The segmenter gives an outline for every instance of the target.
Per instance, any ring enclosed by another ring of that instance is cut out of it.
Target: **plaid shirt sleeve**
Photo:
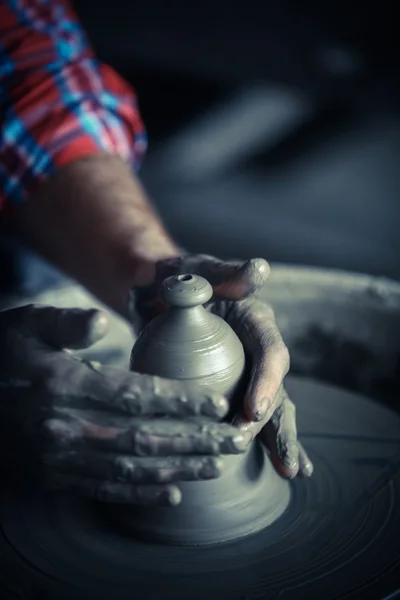
[[[134,91],[112,69],[97,60],[73,11],[67,0],[0,0],[0,207],[22,202],[36,186],[56,170],[79,158],[99,152],[116,154],[136,167],[146,148],[146,135],[137,106]]]

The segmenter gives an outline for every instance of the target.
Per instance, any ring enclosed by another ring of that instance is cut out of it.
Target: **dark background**
[[[149,152],[140,173],[154,201],[175,238],[187,249],[227,257],[263,256],[269,260],[337,268],[400,278],[399,198],[400,186],[400,141],[399,30],[394,1],[302,0],[217,0],[200,2],[180,0],[102,0],[78,0],[74,4],[100,58],[112,65],[135,86],[150,139]]]
[[[219,0],[198,2],[157,0],[101,2],[81,0],[75,5],[101,58],[112,64],[135,85],[151,143],[141,174],[157,206],[178,241],[191,250],[224,256],[263,256],[272,261],[285,261],[347,269],[400,278],[399,198],[400,174],[399,31],[394,2],[270,0],[258,1]]]

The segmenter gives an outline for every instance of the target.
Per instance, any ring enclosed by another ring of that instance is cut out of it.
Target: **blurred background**
[[[396,0],[367,1],[329,0],[209,0],[194,2],[157,0],[98,2],[94,0],[78,0],[75,5],[100,57],[114,66],[135,86],[150,139],[149,151],[141,175],[154,201],[176,239],[188,249],[228,257],[265,256],[268,260],[339,268],[400,278],[400,79],[399,25],[395,13]]]
[[[156,206],[178,242],[187,249],[227,257],[264,256],[267,260],[329,267],[400,278],[399,194],[400,190],[400,90],[399,29],[395,10],[396,0],[365,1],[331,0],[205,0],[198,2],[180,0],[115,0],[108,2],[77,0],[74,5],[100,58],[112,65],[135,86],[151,144],[140,174]]]

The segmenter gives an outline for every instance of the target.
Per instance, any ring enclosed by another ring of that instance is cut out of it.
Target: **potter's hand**
[[[283,379],[289,368],[289,354],[276,325],[272,308],[256,298],[250,298],[234,302],[221,300],[216,302],[213,311],[217,313],[228,321],[241,340],[247,353],[252,359],[250,382],[245,396],[242,414],[237,415],[234,423],[239,429],[251,432],[253,436],[258,435],[270,451],[272,461],[278,473],[284,477],[293,478],[299,473],[304,476],[310,476],[313,471],[313,466],[301,443],[297,439],[295,406],[288,396],[283,386]]]
[[[228,409],[225,399],[201,390],[187,388],[181,383],[81,361],[63,349],[86,348],[103,337],[107,324],[105,314],[95,310],[65,310],[31,305],[0,313],[0,433],[5,462],[10,470],[24,466],[43,475],[48,484],[102,500],[148,504],[177,504],[180,500],[180,490],[170,483],[179,480],[197,480],[217,477],[221,469],[218,455],[242,452],[247,447],[249,435],[244,435],[232,426],[218,423]]]
[[[259,435],[270,451],[275,468],[283,476],[293,478],[299,473],[305,476],[310,476],[314,467],[297,438],[295,407],[283,388],[282,383],[289,367],[289,354],[277,327],[271,307],[252,296],[258,290],[266,283],[270,271],[268,263],[262,259],[254,259],[243,262],[232,261],[226,262],[205,255],[189,255],[178,258],[162,261],[157,264],[157,275],[155,285],[142,291],[136,296],[137,313],[146,321],[162,308],[156,294],[157,287],[166,277],[181,273],[191,273],[203,276],[210,282],[214,290],[214,297],[208,306],[209,310],[225,319],[233,328],[241,340],[252,363],[252,370],[248,389],[244,401],[242,413],[236,416],[235,424],[239,429],[250,431],[253,436]]]

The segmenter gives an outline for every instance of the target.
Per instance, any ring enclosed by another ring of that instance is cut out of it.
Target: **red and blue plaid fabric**
[[[69,3],[65,0],[0,0],[0,208],[6,201],[15,204],[23,201],[35,187],[57,169],[79,158],[99,152],[113,153],[137,166],[146,149],[146,135],[137,106],[134,90],[110,68],[97,60],[81,26]]]

